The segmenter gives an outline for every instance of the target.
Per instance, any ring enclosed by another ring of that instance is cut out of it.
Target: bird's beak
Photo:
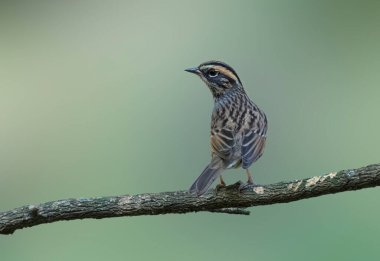
[[[196,67],[191,68],[185,69],[185,71],[199,75],[200,74],[200,70]]]

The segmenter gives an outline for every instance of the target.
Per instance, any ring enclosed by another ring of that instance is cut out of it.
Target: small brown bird
[[[206,192],[210,185],[219,177],[221,187],[226,185],[221,175],[224,170],[230,168],[237,168],[241,166],[245,169],[248,177],[248,184],[253,184],[253,179],[248,169],[251,165],[261,157],[265,147],[267,127],[267,118],[263,111],[254,104],[247,95],[237,74],[231,66],[219,61],[208,61],[194,68],[184,70],[197,75],[206,83],[212,94],[215,101],[211,119],[211,146],[212,158],[210,163],[192,185],[189,191],[200,195]]]

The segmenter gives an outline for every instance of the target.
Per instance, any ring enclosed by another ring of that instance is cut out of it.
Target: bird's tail
[[[196,193],[197,195],[201,195],[205,193],[210,186],[221,174],[224,170],[225,168],[223,163],[221,159],[219,158],[213,158],[212,162],[205,168],[201,174],[195,181],[192,185],[189,190],[190,193]]]

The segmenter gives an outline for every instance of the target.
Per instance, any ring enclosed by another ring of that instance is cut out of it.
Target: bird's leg
[[[216,187],[216,191],[218,191],[222,188],[227,186],[226,185],[225,181],[224,181],[222,176],[220,174],[219,179],[220,177],[220,182]]]
[[[252,175],[251,174],[249,171],[249,169],[246,169],[246,172],[248,179],[247,183],[251,185],[254,184]]]
[[[238,190],[241,191],[248,187],[252,185],[254,185],[253,178],[251,174],[248,169],[246,169],[246,173],[247,177],[248,178],[247,183],[243,183],[239,186]]]
[[[220,180],[220,186],[224,186],[222,187],[226,186],[226,184],[222,176],[222,175],[219,176]]]

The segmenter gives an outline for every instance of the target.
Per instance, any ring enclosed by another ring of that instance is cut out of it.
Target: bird
[[[265,114],[248,96],[239,77],[234,69],[230,66],[223,62],[212,60],[203,63],[196,67],[185,69],[185,71],[192,73],[200,77],[210,90],[214,100],[214,105],[211,117],[211,130],[210,134],[211,152],[211,161],[192,185],[188,191],[192,194],[196,194],[199,196],[205,193],[214,181],[218,178],[221,180],[219,186],[227,186],[222,176],[223,170],[242,167],[245,171],[248,179],[247,183],[241,186],[242,189],[249,185],[254,185],[253,178],[248,168],[263,155],[267,137],[268,122]]]

